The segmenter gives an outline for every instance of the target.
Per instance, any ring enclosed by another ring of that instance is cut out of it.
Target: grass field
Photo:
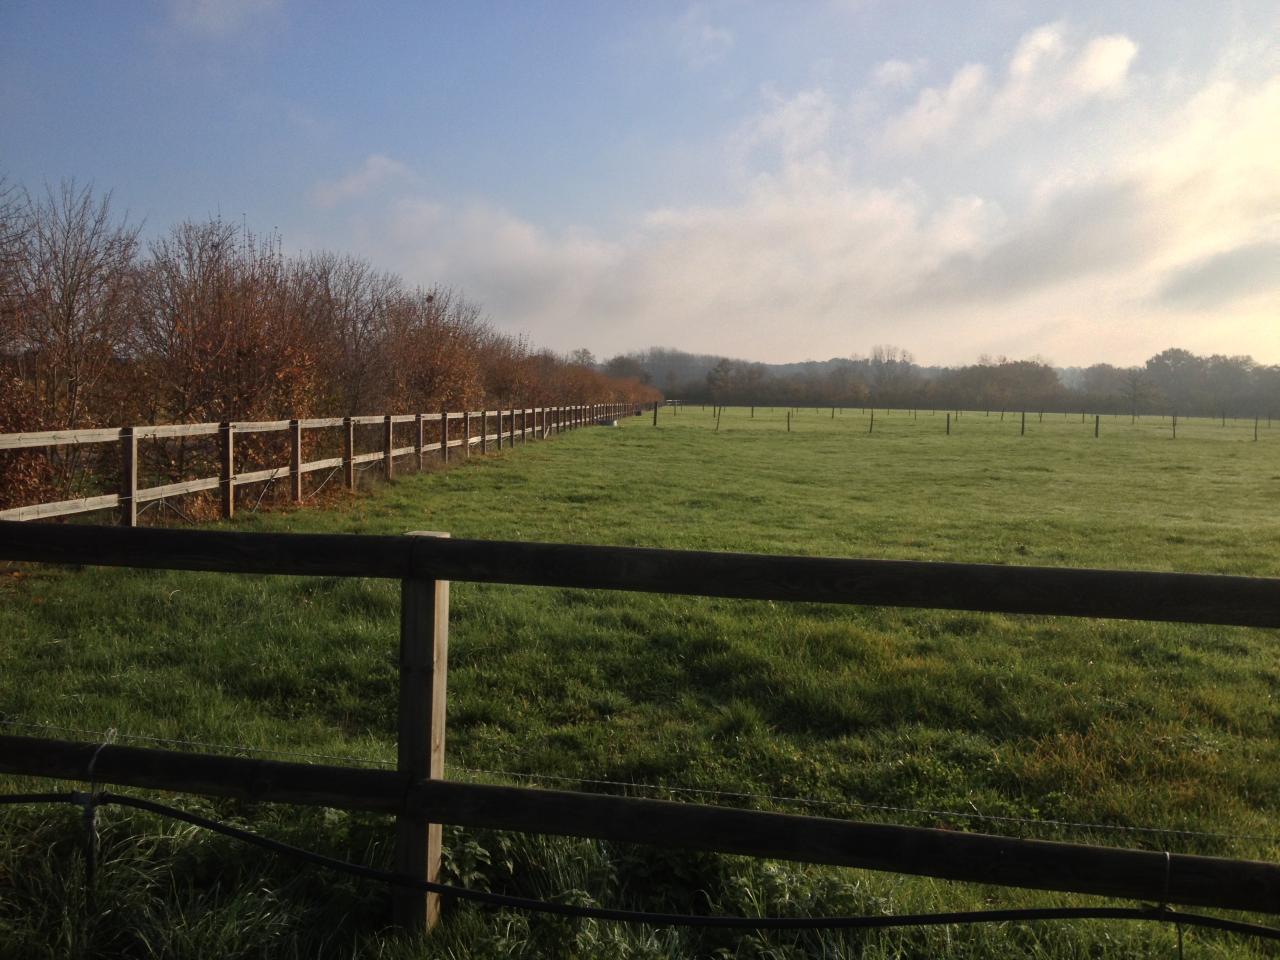
[[[1275,631],[720,600],[455,584],[452,603],[448,762],[450,777],[577,787],[581,779],[656,785],[631,793],[715,802],[714,791],[754,795],[719,801],[877,820],[1265,859],[1279,857],[1280,671]],[[876,413],[800,410],[787,433],[784,409],[726,409],[717,429],[709,407],[628,420],[618,430],[592,429],[398,482],[333,510],[279,511],[237,519],[237,529],[389,533],[432,528],[464,537],[1280,576],[1280,427],[1180,421],[1176,442],[1161,418],[1103,418],[1097,440],[1092,417],[1029,416],[1024,437],[1016,414],[963,413],[944,434],[944,413]],[[421,944],[391,934],[384,890],[320,874],[148,816],[104,810],[97,910],[85,909],[76,812],[0,807],[0,955],[140,956],[625,957],[1141,957],[1176,954],[1173,929],[1099,922],[805,935],[670,932],[451,907],[441,930]],[[123,734],[386,762],[393,759],[398,585],[380,582],[27,567],[0,584],[0,721]],[[611,905],[737,914],[896,913],[991,906],[1071,905],[1097,901],[859,872],[478,831],[448,831],[448,865],[454,880],[488,889]],[[392,833],[382,817],[184,799],[183,804],[334,855],[385,865]],[[1266,956],[1264,948],[1222,935],[1187,932],[1189,957]],[[1072,821],[1088,828],[978,818]],[[34,788],[11,777],[0,790]]]

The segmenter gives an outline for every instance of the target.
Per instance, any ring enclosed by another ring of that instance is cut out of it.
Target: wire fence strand
[[[178,821],[317,866],[393,886],[446,895],[492,907],[513,909],[578,918],[662,926],[764,930],[882,929],[967,924],[1102,919],[1153,922],[1212,929],[1268,940],[1280,941],[1280,928],[1214,916],[1174,911],[1166,905],[1134,907],[1060,907],[944,912],[930,914],[803,917],[704,915],[654,912],[579,905],[503,894],[423,880],[333,858],[154,801],[107,792],[89,794],[72,792],[60,794],[43,793],[0,795],[0,805],[47,803],[67,803],[81,806],[88,810],[113,805],[133,808]]]
[[[832,810],[855,809],[917,817],[1017,826],[1042,832],[1110,833],[1154,837],[1176,837],[1184,839],[1280,845],[1280,836],[1195,830],[1182,828],[1100,823],[1051,818],[1044,818],[875,803],[851,799],[830,799],[745,791],[734,791],[611,779],[530,773],[506,769],[487,769],[451,764],[448,769],[472,776],[568,785],[573,784],[669,796],[674,795],[739,802],[746,801]],[[113,730],[110,734],[124,741],[242,754],[365,765],[393,769],[396,761],[352,756],[119,733]],[[104,731],[0,718],[0,725],[49,732],[73,734],[97,741],[104,737]]]

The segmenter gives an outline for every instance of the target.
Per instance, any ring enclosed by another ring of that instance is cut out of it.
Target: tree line
[[[634,379],[612,376],[497,331],[474,302],[450,287],[415,287],[359,258],[328,252],[284,256],[277,237],[262,237],[226,220],[186,221],[144,244],[138,226],[114,215],[110,196],[69,182],[36,196],[0,180],[0,431],[161,422],[216,421],[474,408],[491,405],[654,400],[658,391]]]
[[[34,194],[0,177],[0,433],[153,423],[276,419],[580,403],[653,401],[661,394],[636,378],[616,377],[496,330],[476,303],[449,286],[418,287],[357,257],[329,252],[285,256],[278,236],[261,236],[221,218],[181,223],[145,242],[138,225],[115,213],[110,195],[69,181]],[[76,487],[79,453],[0,456],[0,502],[19,502],[34,492]],[[182,475],[189,450],[180,444],[149,464],[156,474]]]
[[[815,406],[876,406],[908,408],[1114,413],[1222,417],[1274,416],[1280,409],[1280,366],[1259,364],[1249,356],[1197,355],[1181,348],[1168,348],[1139,365],[1124,368],[1102,363],[1083,368],[1056,368],[1043,361],[982,357],[976,363],[954,367],[920,366],[908,351],[892,346],[877,346],[870,355],[790,364],[766,364],[660,348],[614,356],[599,367],[611,375],[635,378],[657,386],[669,397],[697,403]]]

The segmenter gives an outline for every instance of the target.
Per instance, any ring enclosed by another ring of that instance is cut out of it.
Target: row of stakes
[[[719,431],[721,416],[725,407],[713,405],[712,415],[715,421],[715,432]],[[788,408],[786,414],[786,432],[791,432],[792,414],[798,412],[800,408]],[[871,408],[869,412],[868,433],[874,433],[875,417],[875,408]],[[952,412],[945,412],[945,433],[950,436],[952,423]],[[1095,413],[1094,438],[1100,437],[1100,429],[1101,415]],[[1172,439],[1177,438],[1178,414],[1172,414]],[[1253,441],[1258,441],[1261,418],[1255,416]],[[1020,435],[1026,435],[1026,411],[1021,411]],[[653,426],[658,426],[658,414],[661,404],[655,403],[653,407]],[[835,419],[837,410],[843,412],[844,408],[830,407],[831,419]],[[674,415],[679,416],[680,404],[670,404]],[[750,418],[754,419],[756,406],[749,406]],[[914,409],[910,413],[913,420],[917,419],[918,410]],[[954,415],[957,420],[961,417],[961,411],[955,411]],[[1086,415],[1083,411],[1080,418],[1083,424],[1086,420]],[[1040,423],[1045,418],[1042,410],[1039,414]],[[1000,421],[1004,420],[1005,410],[1000,412]],[[1267,420],[1267,428],[1271,428],[1271,416]],[[1226,425],[1225,414],[1222,418],[1222,426]],[[862,414],[867,414],[867,408],[862,408]],[[821,408],[815,408],[815,413],[820,413]],[[774,412],[776,408],[770,407],[770,413]],[[933,410],[930,415],[936,415],[937,411]],[[985,414],[990,417],[990,410]],[[1137,416],[1132,418],[1136,422]]]

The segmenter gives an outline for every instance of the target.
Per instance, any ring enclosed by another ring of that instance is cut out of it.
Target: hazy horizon
[[[292,0],[163,0],[131,6],[15,2],[0,17],[0,120],[7,134],[0,173],[34,191],[65,178],[95,183],[154,238],[179,221],[221,215],[260,233],[279,232],[286,252],[324,248],[355,254],[416,284],[453,286],[481,305],[498,327],[560,352],[584,346],[603,358],[660,344],[765,363],[866,355],[877,344],[899,344],[928,366],[973,363],[981,354],[1042,358],[1056,366],[1137,365],[1169,346],[1280,363],[1280,51],[1280,6],[1255,0],[1044,6],[1014,0],[901,6],[875,0],[835,0],[785,8],[747,0],[657,3],[637,9],[589,4],[391,4],[369,9]]]

